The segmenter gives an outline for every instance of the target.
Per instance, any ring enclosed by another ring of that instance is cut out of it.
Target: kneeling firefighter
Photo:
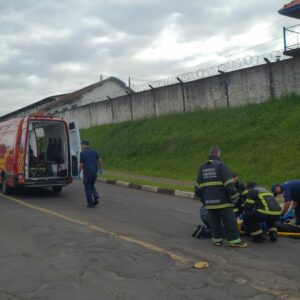
[[[234,212],[236,216],[236,217],[240,217],[242,215],[244,208],[244,206],[248,192],[246,185],[246,184],[241,181],[240,180],[237,173],[236,172],[232,172],[232,175],[234,180],[234,184],[239,196],[238,199],[234,205]]]
[[[261,223],[266,223],[268,228],[268,234],[271,241],[277,241],[277,233],[276,222],[279,218],[281,214],[281,208],[279,204],[271,192],[262,187],[258,186],[253,182],[247,184],[248,190],[247,198],[245,202],[244,209],[243,221],[247,229],[250,233],[253,242],[261,242],[265,239],[263,231],[261,227]]]

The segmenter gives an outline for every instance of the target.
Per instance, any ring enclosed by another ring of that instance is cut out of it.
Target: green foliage
[[[222,158],[230,168],[236,171],[243,180],[254,180],[261,184],[268,186],[274,182],[300,178],[300,168],[298,160],[300,148],[300,96],[292,95],[276,100],[271,100],[262,104],[253,104],[242,107],[228,109],[204,110],[183,114],[174,114],[151,119],[99,126],[81,131],[82,138],[91,140],[92,147],[96,148],[101,154],[107,169],[118,171],[124,171],[139,174],[194,181],[200,163],[207,159],[208,150],[213,146],[219,146],[222,150]]]

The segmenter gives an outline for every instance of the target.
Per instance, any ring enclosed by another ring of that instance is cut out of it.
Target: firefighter
[[[250,182],[247,186],[248,190],[249,190],[245,204],[244,209],[243,221],[247,229],[250,233],[253,242],[261,242],[265,240],[265,236],[260,223],[266,223],[268,230],[268,234],[271,241],[277,241],[277,233],[276,222],[279,218],[281,214],[281,208],[279,204],[271,192],[262,187],[257,186],[255,182]]]
[[[226,166],[220,159],[221,151],[218,147],[213,147],[210,151],[208,161],[204,162],[200,167],[196,183],[196,194],[201,198],[204,203],[209,215],[209,221],[211,226],[213,243],[217,246],[221,246],[223,243],[223,232],[221,223],[223,223],[228,242],[233,247],[239,247],[243,248],[247,247],[247,243],[243,242],[240,238],[240,236],[236,221],[235,215],[233,211],[234,202],[238,200],[238,195],[232,174]]]
[[[236,217],[240,217],[242,215],[244,207],[244,202],[245,204],[247,194],[248,192],[246,184],[241,181],[240,180],[236,172],[232,172],[232,174],[235,184],[235,188],[236,188],[239,195],[238,199],[235,204],[234,207],[234,212],[236,216]]]
[[[192,236],[197,238],[204,237],[211,237],[211,227],[209,222],[209,218],[207,209],[206,209],[202,200],[197,194],[198,190],[196,186],[195,188],[195,195],[196,199],[198,199],[202,202],[202,206],[200,210],[200,218],[204,225],[199,225],[194,232]],[[248,191],[246,185],[242,182],[240,180],[236,172],[232,172],[232,176],[234,180],[235,184],[235,188],[236,188],[239,195],[239,197],[237,201],[234,206],[234,212],[237,218],[242,217],[243,209],[244,209],[244,205]],[[222,223],[222,229],[224,233],[224,227]]]

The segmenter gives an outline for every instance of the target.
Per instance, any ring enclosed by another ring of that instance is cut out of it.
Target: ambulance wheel
[[[53,187],[52,188],[53,192],[56,193],[60,193],[62,190],[62,186],[55,186]]]
[[[5,194],[9,194],[11,192],[11,188],[7,186],[7,180],[6,178],[2,178],[2,193]]]

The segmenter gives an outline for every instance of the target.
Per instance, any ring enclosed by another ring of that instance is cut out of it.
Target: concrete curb
[[[116,185],[123,187],[146,191],[151,192],[159,193],[169,195],[185,198],[192,199],[194,199],[194,194],[195,193],[178,190],[174,190],[161,188],[153,186],[145,185],[141,185],[122,181],[106,179],[102,178],[98,178],[98,181],[109,184]]]
[[[188,198],[193,199],[194,199],[194,195],[195,197],[194,193],[190,192],[183,191],[179,190],[175,190],[175,196]]]
[[[158,191],[158,187],[151,186],[145,185],[143,185],[141,186],[142,190],[152,192],[157,192]]]

